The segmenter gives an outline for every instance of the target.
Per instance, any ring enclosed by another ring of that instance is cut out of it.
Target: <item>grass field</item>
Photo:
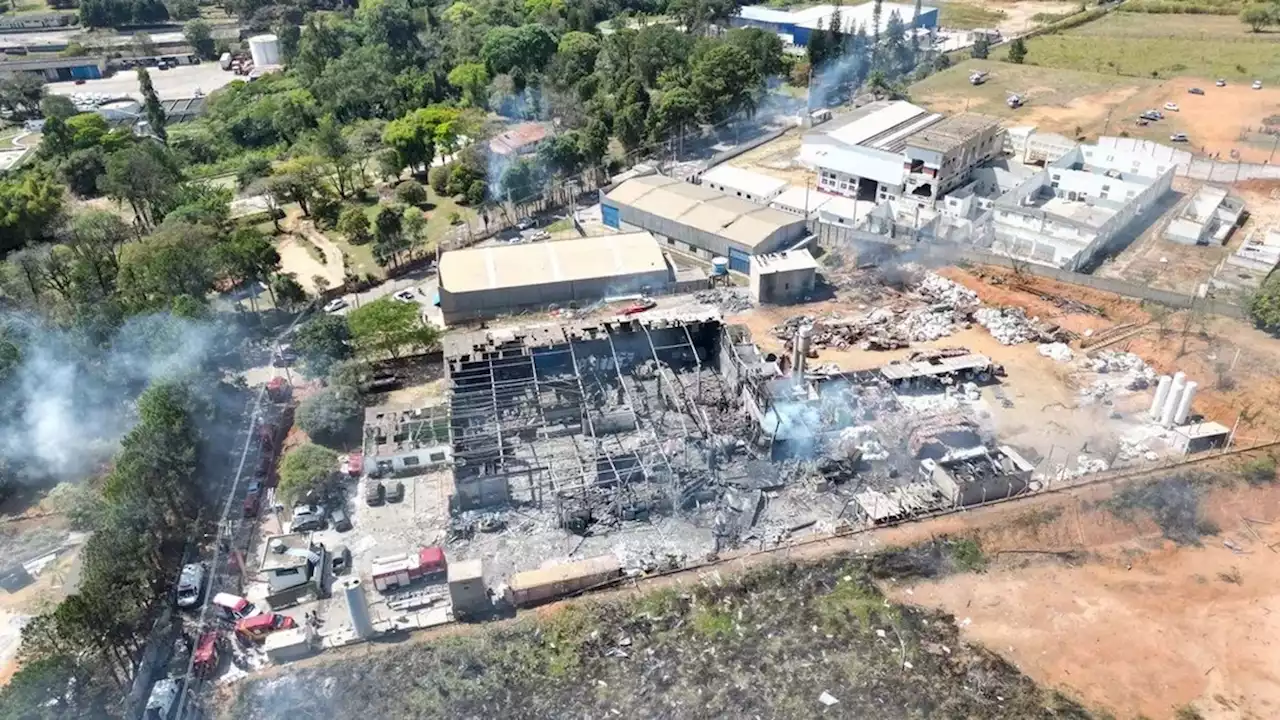
[[[993,10],[962,2],[946,2],[939,7],[939,13],[938,22],[941,27],[959,29],[992,28],[1008,16],[1003,10]]]
[[[1280,33],[1250,33],[1236,18],[1207,16],[1142,15],[1113,13],[1097,21],[1059,34],[1039,36],[1028,40],[1026,63],[1042,67],[1146,78],[1168,78],[1178,76],[1209,78],[1221,77],[1236,81],[1260,79],[1266,82],[1280,82]],[[1003,60],[1007,55],[1007,45],[993,54],[993,58]]]

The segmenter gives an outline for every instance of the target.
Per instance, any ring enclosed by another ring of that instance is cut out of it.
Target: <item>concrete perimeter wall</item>
[[[954,264],[964,262],[1014,268],[1019,271],[1067,283],[1084,286],[1126,297],[1149,301],[1177,309],[1195,308],[1212,314],[1241,319],[1248,319],[1247,309],[1221,298],[1205,298],[1155,288],[1118,279],[1097,276],[1015,260],[1007,256],[968,246],[936,242],[906,242],[896,241],[885,236],[852,228],[813,222],[810,226],[822,247],[829,249],[855,249],[858,242],[892,246],[912,260],[926,264]]]

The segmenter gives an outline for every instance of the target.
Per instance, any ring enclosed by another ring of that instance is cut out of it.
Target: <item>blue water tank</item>
[[[715,257],[712,261],[712,276],[722,276],[727,274],[728,270],[729,260],[724,257]]]

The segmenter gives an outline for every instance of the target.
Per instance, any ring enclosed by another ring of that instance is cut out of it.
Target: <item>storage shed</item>
[[[656,240],[648,231],[544,243],[493,246],[445,252],[439,264],[440,306],[446,324],[578,301],[590,302],[609,296],[661,291],[670,282],[671,272]]]

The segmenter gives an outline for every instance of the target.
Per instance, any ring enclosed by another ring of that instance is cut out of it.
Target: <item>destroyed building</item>
[[[980,446],[953,452],[939,459],[925,459],[921,461],[921,477],[933,482],[941,492],[944,501],[951,506],[968,506],[1005,498],[1024,492],[1028,488],[1034,466],[1013,449],[1006,446],[991,448]]]
[[[448,442],[448,418],[443,408],[416,408],[405,406],[377,406],[365,410],[363,452],[366,459],[381,473],[406,472],[446,463],[450,458],[451,449]]]

